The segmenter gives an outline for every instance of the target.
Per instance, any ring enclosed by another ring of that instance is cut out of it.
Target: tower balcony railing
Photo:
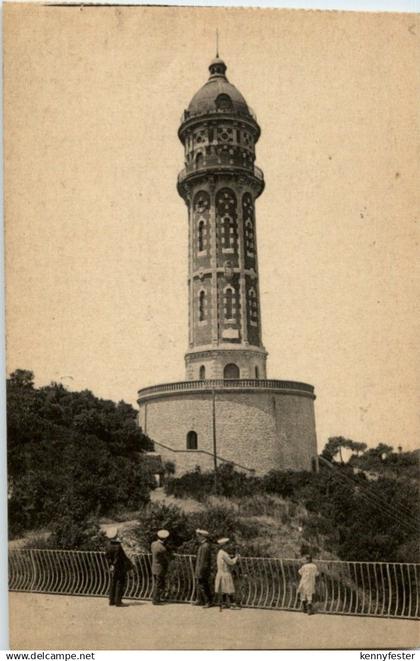
[[[206,109],[205,112],[200,111],[192,112],[188,110],[184,110],[181,116],[180,120],[182,124],[192,118],[199,117],[206,115],[222,115],[220,114],[238,115],[245,118],[251,117],[257,124],[257,119],[255,111],[249,106],[247,105],[248,111],[242,110],[235,108],[234,110],[226,108],[214,108],[214,110]]]
[[[269,390],[286,391],[292,394],[301,394],[314,397],[314,387],[308,384],[299,382],[268,379],[209,379],[205,380],[195,380],[162,384],[152,386],[144,388],[138,391],[139,402],[140,401],[150,398],[172,394],[193,392],[202,391],[200,392],[225,391],[247,391],[252,390],[265,391]]]
[[[203,172],[208,173],[226,169],[227,171],[232,169],[241,173],[253,176],[264,185],[264,176],[263,172],[259,167],[255,165],[250,168],[244,167],[230,163],[218,162],[216,158],[211,160],[207,160],[206,164],[197,167],[193,165],[183,168],[178,175],[178,185],[182,184],[186,178]]]

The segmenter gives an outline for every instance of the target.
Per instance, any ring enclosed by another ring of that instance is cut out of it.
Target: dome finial
[[[210,78],[219,77],[225,77],[226,68],[227,68],[225,64],[219,55],[219,30],[217,27],[215,32],[216,42],[216,56],[210,64],[209,69],[211,74]]]

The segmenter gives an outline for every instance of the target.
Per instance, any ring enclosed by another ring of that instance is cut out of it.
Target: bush
[[[194,471],[186,473],[179,478],[169,477],[165,480],[164,489],[166,494],[175,496],[177,498],[185,498],[189,497],[194,498],[199,501],[203,501],[207,497],[209,493],[214,493],[214,473],[202,473],[198,467]]]
[[[178,478],[167,478],[165,485],[165,490],[166,494],[181,498],[189,497],[201,501],[205,500],[209,494],[221,495],[229,498],[251,496],[261,489],[261,479],[235,471],[234,467],[230,464],[222,464],[218,469],[216,477],[214,471],[202,472],[198,466],[194,471],[186,473]]]
[[[167,529],[170,533],[169,546],[178,548],[186,541],[194,536],[194,528],[189,517],[177,506],[158,503],[151,503],[143,508],[140,512],[138,518],[138,526],[134,532],[137,539],[141,546],[145,551],[149,551],[151,543],[156,539],[156,534],[159,529]]]
[[[22,547],[22,548],[27,549],[48,549],[55,548],[51,544],[51,533],[41,534],[43,533],[38,533],[26,540]]]
[[[51,527],[51,532],[33,537],[25,543],[24,548],[29,549],[52,549],[85,550],[103,550],[106,542],[106,535],[100,529],[97,519],[91,518],[76,522],[71,515],[68,515],[58,522],[53,523]]]
[[[167,529],[170,533],[168,546],[180,553],[194,554],[197,549],[197,543],[195,532],[198,528],[207,530],[210,535],[210,540],[215,542],[221,537],[228,537],[243,550],[249,545],[249,540],[255,539],[258,535],[260,528],[259,523],[243,520],[232,507],[216,506],[211,506],[202,511],[187,515],[178,506],[153,503],[144,508],[139,514],[138,525],[134,532],[136,539],[143,551],[149,551],[151,543],[156,539],[156,534],[159,529]]]

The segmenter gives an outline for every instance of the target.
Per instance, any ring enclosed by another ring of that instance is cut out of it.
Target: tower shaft
[[[184,116],[178,135],[185,146],[185,167],[178,177],[178,190],[188,206],[189,240],[189,262],[188,277],[189,299],[189,344],[186,356],[186,376],[187,380],[223,378],[266,378],[266,353],[262,341],[255,217],[255,200],[264,188],[263,173],[255,164],[255,144],[260,134],[259,126],[242,97],[226,79],[224,63],[217,59],[210,67],[211,75],[209,81],[194,98]]]

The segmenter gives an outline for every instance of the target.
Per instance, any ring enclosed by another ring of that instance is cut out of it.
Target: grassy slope
[[[215,508],[232,509],[238,519],[252,525],[255,532],[252,538],[242,539],[239,531],[236,537],[238,543],[245,542],[252,545],[254,555],[262,554],[266,556],[288,558],[300,558],[302,544],[313,546],[314,540],[305,540],[302,533],[302,527],[307,515],[306,509],[302,506],[276,496],[257,496],[239,499],[232,499],[216,496],[209,496],[203,503],[188,497],[183,499],[165,495],[162,489],[158,489],[151,493],[152,502],[177,506],[187,514]],[[118,524],[121,536],[126,544],[135,552],[137,547],[134,531],[135,521],[125,521]],[[322,550],[322,538],[318,540],[321,551],[317,555],[322,558],[335,558],[329,553]]]

